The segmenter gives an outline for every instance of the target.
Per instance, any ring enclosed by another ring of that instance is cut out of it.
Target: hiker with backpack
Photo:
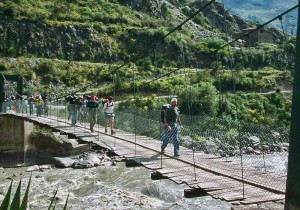
[[[105,133],[107,133],[108,122],[109,123],[110,123],[111,130],[111,134],[114,134],[115,133],[114,128],[114,115],[115,117],[114,110],[114,105],[113,98],[108,96],[106,104],[105,102],[104,104],[104,108],[103,106],[105,117]]]
[[[68,104],[67,107],[68,115],[68,119],[69,121],[72,115],[72,111],[74,110],[75,104],[77,97],[76,98],[75,93],[70,93],[72,94],[68,96],[67,95],[66,100]]]
[[[101,103],[102,103],[102,107],[104,108],[104,106],[108,101],[108,97],[107,97],[103,99]]]
[[[97,111],[99,106],[98,101],[94,100],[97,98],[93,95],[89,98],[91,99],[88,101],[86,106],[89,114],[90,128],[91,132],[93,132],[94,125],[96,124],[97,115]]]
[[[163,142],[161,148],[161,152],[164,153],[165,149],[167,146],[170,138],[173,138],[174,152],[174,156],[177,157],[179,156],[179,143],[178,138],[179,126],[182,127],[182,125],[179,114],[179,110],[177,107],[177,100],[178,99],[174,98],[171,101],[171,105],[167,106],[163,106],[164,109],[161,114],[162,116],[165,130],[163,138]]]

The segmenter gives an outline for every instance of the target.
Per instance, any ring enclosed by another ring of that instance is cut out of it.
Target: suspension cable
[[[194,13],[191,15],[185,20],[177,26],[171,30],[159,40],[158,40],[144,50],[146,52],[150,50],[158,44],[166,39],[166,38],[177,30],[180,30],[182,27],[184,25],[209,6],[217,0],[212,0],[200,8]],[[133,58],[129,59],[127,60],[129,61],[124,61],[123,64],[122,64],[114,69],[111,73],[114,74],[120,69],[128,64],[133,61]],[[95,82],[91,84],[90,84],[83,88],[73,91],[71,91],[75,93],[81,90],[96,84],[99,82]],[[67,96],[68,95],[57,98],[57,100]],[[168,74],[164,75],[167,76]]]
[[[201,12],[208,7],[217,0],[212,0],[206,4],[202,7],[197,10],[196,12],[191,15],[185,20],[174,28],[172,29],[165,35],[159,40],[155,41],[154,43],[144,50],[146,52],[156,47],[156,45],[162,42],[169,36],[173,33],[178,30],[181,30],[182,26],[186,24],[186,23],[192,19]],[[114,73],[123,67],[129,64],[133,59],[134,58],[132,58],[122,64],[112,71],[112,73]]]
[[[299,4],[297,4],[297,5],[293,7],[282,13],[274,18],[259,26],[254,29],[243,35],[241,35],[241,36],[226,44],[215,50],[217,52],[222,49],[243,38],[250,35],[252,33],[258,30],[259,30],[270,23],[276,20],[277,19],[282,18],[282,16],[283,16],[297,8],[298,8]]]
[[[235,101],[236,102],[236,73],[236,69],[233,70],[233,60],[232,53],[230,48],[230,44],[228,43],[227,42],[228,52],[229,52],[230,68],[232,74],[233,86],[233,90]],[[241,168],[242,180],[243,180],[242,185],[243,199],[245,196],[245,191],[244,174],[244,170],[243,155],[241,149],[241,140],[239,137],[240,149],[240,160]],[[224,18],[225,16],[225,5],[223,0],[222,0],[224,13]],[[227,38],[228,36],[228,28],[226,24],[225,25],[226,32]],[[236,104],[235,102],[235,110],[237,114],[237,102]],[[240,122],[239,124],[239,136],[240,134]],[[226,22],[226,17],[225,19],[225,24]],[[227,160],[227,155],[226,157],[226,162]],[[237,119],[238,121],[238,118]]]

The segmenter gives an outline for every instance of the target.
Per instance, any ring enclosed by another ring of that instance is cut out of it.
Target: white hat
[[[177,99],[176,98],[172,98],[171,103],[174,102],[178,103],[177,102]]]

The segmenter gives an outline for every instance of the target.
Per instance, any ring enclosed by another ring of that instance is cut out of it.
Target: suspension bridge
[[[84,120],[73,127],[67,119],[67,105],[56,102],[58,104],[51,104],[50,115],[36,117],[24,111],[6,111],[7,104],[2,103],[2,116],[9,117],[15,117],[49,127],[60,132],[75,136],[80,141],[96,144],[126,158],[128,165],[135,166],[142,165],[153,170],[152,179],[169,179],[179,184],[184,183],[190,187],[185,193],[186,197],[190,197],[208,194],[215,198],[223,199],[236,204],[248,204],[272,201],[284,201],[287,189],[292,189],[293,181],[300,182],[296,179],[289,178],[286,170],[281,171],[275,170],[270,159],[281,160],[287,157],[287,152],[282,149],[281,143],[289,142],[289,134],[284,130],[265,127],[257,125],[246,125],[240,122],[228,124],[220,119],[214,119],[190,115],[182,118],[185,126],[181,134],[180,157],[173,157],[172,146],[168,147],[165,153],[160,152],[163,127],[157,119],[159,115],[158,110],[146,113],[140,110],[117,110],[117,131],[115,135],[108,135],[103,132],[104,117],[100,109],[97,123],[94,132],[90,132],[88,122]],[[241,36],[229,41],[224,45],[215,50],[215,61],[220,59],[219,51],[227,47],[231,58],[232,56],[230,46],[254,32],[259,30],[275,20],[282,20],[282,17],[298,7],[297,5]],[[158,55],[157,51],[167,37],[176,32],[181,30],[184,25],[209,6],[216,1],[212,0],[207,3],[196,12],[149,47],[144,51],[150,53],[154,48],[155,54],[155,60]],[[290,159],[297,160],[297,153],[295,140],[299,131],[295,125],[296,121],[292,116],[292,131],[290,149]],[[183,66],[151,80],[143,86],[148,85],[152,82],[176,73],[182,70],[186,76],[184,46],[182,46],[182,53],[181,57]],[[130,59],[111,71],[114,87],[117,72],[132,61]],[[288,201],[298,202],[295,195],[299,195],[292,190],[287,194]],[[233,92],[236,93],[235,82],[236,75],[231,62],[231,72],[233,72]],[[298,171],[289,166],[290,174],[297,175]],[[4,86],[5,77],[2,73],[0,86]],[[95,82],[74,92],[77,92],[96,84]],[[4,92],[0,91],[0,101],[4,101]],[[22,92],[18,87],[17,93],[21,96]],[[254,137],[259,138],[258,142],[253,141]],[[299,60],[295,67],[299,69]],[[299,111],[293,111],[295,117]],[[134,95],[137,89],[134,85]],[[223,90],[219,88],[221,95]],[[234,159],[230,156],[239,157]],[[18,77],[20,83],[23,81]],[[157,69],[157,59],[155,65]],[[116,95],[114,88],[114,96]]]
[[[127,132],[118,128],[116,134],[112,135],[105,134],[103,124],[104,116],[100,114],[98,122],[95,126],[94,132],[90,132],[89,123],[87,122],[78,123],[74,128],[68,120],[67,116],[61,117],[58,110],[52,109],[49,116],[37,116],[26,113],[17,113],[14,111],[8,111],[8,113],[2,113],[1,116],[14,117],[33,122],[34,124],[46,126],[56,131],[75,137],[79,141],[97,145],[108,150],[113,153],[126,159],[127,165],[132,167],[143,166],[153,171],[152,175],[152,179],[169,179],[179,184],[186,183],[190,188],[184,192],[186,197],[193,197],[208,194],[215,198],[222,199],[237,204],[248,204],[259,203],[269,201],[283,201],[285,193],[286,176],[272,172],[249,166],[245,166],[213,154],[208,154],[183,146],[180,147],[180,157],[173,157],[173,146],[169,145],[164,153],[160,152],[161,144],[161,138],[157,139],[148,136]],[[148,119],[140,120],[140,123],[144,123]],[[121,112],[116,113],[121,116]],[[189,129],[188,126],[184,129]]]

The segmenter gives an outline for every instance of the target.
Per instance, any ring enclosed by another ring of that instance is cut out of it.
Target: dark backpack
[[[114,106],[114,102],[112,102],[112,105],[109,105],[109,102],[105,102],[103,105],[104,108],[105,104],[108,104],[105,106],[110,107]]]
[[[104,98],[102,101],[102,106],[103,108],[106,102],[107,104],[107,102]]]
[[[164,104],[161,109],[161,122],[164,123],[165,114],[167,110],[168,109],[172,106],[169,104]]]

